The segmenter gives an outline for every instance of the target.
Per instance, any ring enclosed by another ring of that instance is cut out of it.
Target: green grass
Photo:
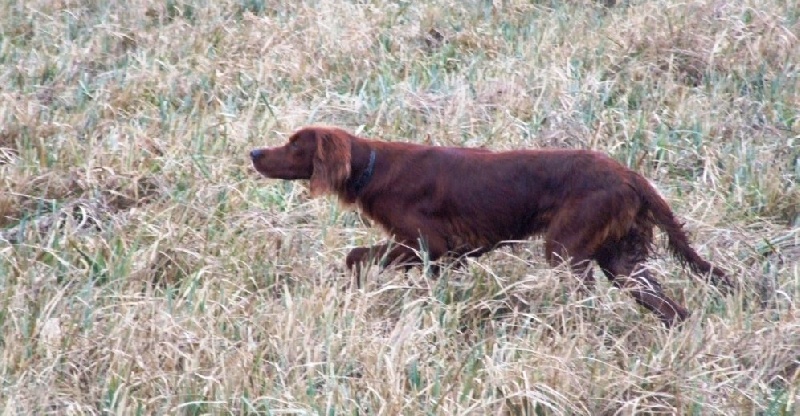
[[[796,305],[800,295],[800,102],[798,5],[791,1],[467,1],[368,2],[227,0],[225,1],[0,2],[0,370],[0,405],[10,414],[73,413],[170,414],[574,414],[797,414],[800,397],[800,319]],[[339,125],[367,137],[497,149],[553,147],[590,148],[604,151],[653,180],[686,225],[702,255],[732,271],[745,290],[727,298],[691,277],[664,254],[649,262],[668,292],[694,312],[682,329],[670,331],[603,280],[592,294],[580,293],[574,275],[546,266],[538,241],[493,253],[433,280],[421,272],[370,271],[359,290],[342,268],[347,250],[385,237],[329,198],[309,199],[306,184],[263,180],[250,167],[247,152],[254,147],[282,143],[294,129],[313,122]]]

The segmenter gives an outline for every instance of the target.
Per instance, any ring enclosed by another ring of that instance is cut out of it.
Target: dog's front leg
[[[392,244],[391,249],[389,244],[382,244],[369,247],[358,247],[351,250],[347,256],[346,263],[348,270],[355,270],[359,275],[363,267],[372,264],[378,264],[383,268],[392,265],[402,266],[408,268],[421,263],[416,250],[405,245]]]
[[[391,265],[396,265],[404,267],[407,270],[414,265],[421,263],[415,251],[405,246],[396,245],[390,248],[390,244],[382,244],[369,247],[358,247],[351,250],[346,259],[346,265],[348,270],[352,273],[355,278],[356,286],[361,287],[362,270],[372,264],[378,264],[382,269]]]
[[[382,244],[384,245],[377,245],[370,247],[358,247],[351,250],[346,257],[346,266],[348,270],[355,270],[356,274],[360,275],[361,269],[372,263],[379,261],[385,254],[388,245]]]

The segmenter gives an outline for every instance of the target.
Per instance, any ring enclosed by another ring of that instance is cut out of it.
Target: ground
[[[800,5],[786,0],[475,1],[435,0],[402,1],[120,0],[3,0],[0,15],[0,220],[0,402],[8,413],[285,414],[719,414],[795,415],[800,409],[800,208]],[[348,249],[385,238],[380,231],[329,198],[310,199],[306,183],[261,179],[248,163],[250,148],[283,143],[292,131],[311,122],[338,125],[364,136],[387,140],[504,149],[555,147],[600,149],[649,178],[683,220],[700,255],[729,270],[743,290],[727,297],[687,272],[661,248],[649,264],[667,291],[694,312],[684,326],[670,331],[605,280],[586,294],[567,269],[546,267],[540,240],[497,251],[434,279],[421,272],[371,271],[360,289],[342,269]]]

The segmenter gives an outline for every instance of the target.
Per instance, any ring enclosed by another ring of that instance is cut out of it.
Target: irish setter
[[[602,153],[586,150],[525,150],[494,152],[486,150],[377,141],[357,137],[339,128],[327,127],[307,127],[294,132],[285,146],[252,150],[250,154],[255,169],[266,177],[280,179],[310,179],[311,195],[333,193],[345,204],[355,204],[369,218],[380,224],[395,239],[394,243],[352,249],[345,260],[348,269],[359,271],[363,265],[371,262],[407,266],[422,263],[419,254],[422,249],[431,261],[444,257],[478,256],[506,242],[543,234],[545,240],[546,259],[552,266],[568,260],[571,267],[592,285],[591,261],[595,260],[613,284],[628,291],[640,305],[655,313],[668,327],[687,318],[689,312],[666,295],[659,284],[642,265],[650,253],[655,225],[666,231],[670,253],[695,272],[709,277],[713,283],[732,286],[726,274],[700,257],[690,245],[684,231],[667,204],[645,178]]]

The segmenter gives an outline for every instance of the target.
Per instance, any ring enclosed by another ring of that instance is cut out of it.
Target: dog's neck
[[[366,167],[357,178],[353,181],[351,186],[353,191],[355,195],[358,195],[366,186],[369,182],[373,176],[376,158],[376,151],[370,148],[369,161]]]

